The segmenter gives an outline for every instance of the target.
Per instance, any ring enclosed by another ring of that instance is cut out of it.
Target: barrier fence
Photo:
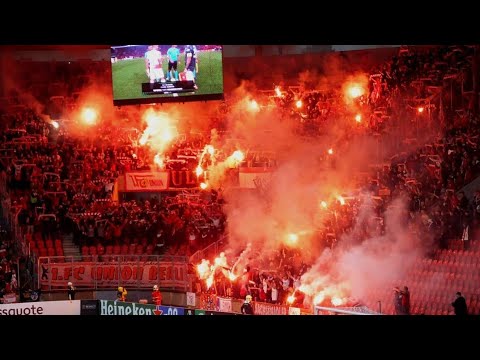
[[[184,301],[180,304],[156,305],[149,303],[145,299],[138,302],[123,302],[110,299],[88,300],[72,300],[31,302],[0,305],[0,316],[5,315],[119,315],[147,316],[172,315],[240,315],[243,301],[239,299],[225,298],[209,294],[187,293],[182,293]],[[383,315],[362,306],[358,307],[338,308],[315,306],[314,311],[290,306],[258,302],[252,302],[255,315]]]

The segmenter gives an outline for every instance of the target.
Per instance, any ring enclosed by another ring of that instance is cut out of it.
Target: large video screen
[[[180,102],[196,100],[223,99],[223,82],[222,45],[120,45],[111,47],[113,97],[115,105],[146,103],[155,103],[176,101]]]

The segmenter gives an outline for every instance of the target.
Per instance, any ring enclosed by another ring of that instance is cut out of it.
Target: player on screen
[[[149,77],[151,83],[158,82],[160,81],[165,83],[165,79],[162,67],[162,57],[161,53],[158,49],[158,45],[152,45],[148,47],[148,51],[145,54],[145,63],[147,76]]]
[[[173,79],[176,81],[180,80],[179,79],[177,68],[178,60],[179,54],[180,56],[180,51],[177,47],[177,45],[173,45],[168,49],[167,53],[168,59],[168,64],[167,81],[171,80],[169,79]]]
[[[196,74],[197,70],[196,66],[197,58],[197,54],[196,47],[193,45],[187,45],[185,48],[185,67],[184,71],[186,74],[188,79],[191,72],[191,76],[195,84],[194,83],[194,88],[198,90],[198,88],[195,82],[196,82]]]

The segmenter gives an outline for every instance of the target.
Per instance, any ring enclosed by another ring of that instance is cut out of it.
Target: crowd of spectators
[[[166,253],[188,255],[216,240],[225,233],[226,223],[221,192],[185,193],[178,192],[134,200],[114,202],[112,198],[115,180],[127,171],[151,169],[150,155],[122,129],[106,125],[91,137],[79,137],[56,129],[34,110],[36,106],[12,93],[8,111],[3,111],[0,150],[0,170],[5,178],[10,209],[14,209],[21,235],[30,246],[30,251],[40,256],[63,255],[62,234],[73,232],[75,243],[81,247],[83,256],[100,256],[107,261],[110,255],[149,255]],[[471,71],[472,47],[437,47],[419,52],[405,48],[384,65],[371,71],[368,95],[359,97],[355,106],[366,114],[366,124],[347,134],[355,137],[357,133],[384,136],[394,134],[402,139],[392,153],[385,153],[381,161],[359,184],[357,191],[330,205],[326,219],[318,232],[319,241],[332,248],[343,235],[357,229],[353,235],[358,240],[385,233],[385,210],[394,198],[403,197],[409,202],[403,220],[419,237],[432,232],[440,246],[446,247],[449,239],[461,237],[467,227],[480,219],[480,197],[477,193],[472,203],[464,194],[456,192],[480,174],[478,118],[474,116],[472,103],[463,101],[461,96],[448,95],[459,91],[442,91],[449,86],[458,90],[458,81]],[[308,268],[298,253],[289,253],[289,249],[280,249],[269,257],[267,263],[259,263],[251,271],[245,286],[232,285],[228,279],[219,277],[215,288],[220,294],[240,296],[251,293],[258,299],[284,304],[288,295],[299,287],[299,278]],[[318,135],[323,125],[348,113],[339,92],[293,90],[283,89],[283,95],[270,97],[275,105],[283,109],[286,117],[297,119],[310,136]],[[211,140],[209,134],[179,136],[165,152],[166,168],[170,170],[195,170],[202,150]],[[80,89],[83,81],[96,76],[102,66],[88,61],[84,68],[71,64],[48,68],[49,80],[60,83],[66,99],[63,106],[76,99],[74,93]],[[244,166],[275,167],[275,154],[252,151],[247,153]],[[359,225],[356,216],[365,205],[371,209],[371,217]],[[421,142],[418,135],[435,127],[438,131],[436,137]],[[40,101],[50,102],[56,87],[46,86],[48,96],[37,96]],[[425,106],[429,121],[419,121],[419,106]],[[402,147],[413,138],[412,151],[402,151]],[[334,156],[341,156],[342,142],[349,139],[341,139]],[[34,91],[45,87],[30,84],[27,88]],[[400,132],[400,120],[416,126],[404,126]],[[228,106],[222,104],[222,115],[228,114]],[[230,154],[219,152],[220,160]],[[222,117],[216,121],[222,129]],[[72,76],[80,81],[66,81]]]

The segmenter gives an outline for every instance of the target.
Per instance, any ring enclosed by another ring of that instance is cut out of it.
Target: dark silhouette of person
[[[454,307],[455,315],[468,315],[466,301],[464,297],[462,296],[461,292],[457,292],[456,294],[456,298],[452,305]]]
[[[71,300],[75,300],[75,294],[76,290],[72,282],[68,282],[67,287],[68,299]]]
[[[403,310],[402,301],[403,295],[399,288],[395,286],[394,291],[394,302],[395,314],[397,315],[401,315],[404,313]]]
[[[410,315],[410,293],[407,286],[404,286],[404,288],[402,292],[402,310],[404,315]]]

